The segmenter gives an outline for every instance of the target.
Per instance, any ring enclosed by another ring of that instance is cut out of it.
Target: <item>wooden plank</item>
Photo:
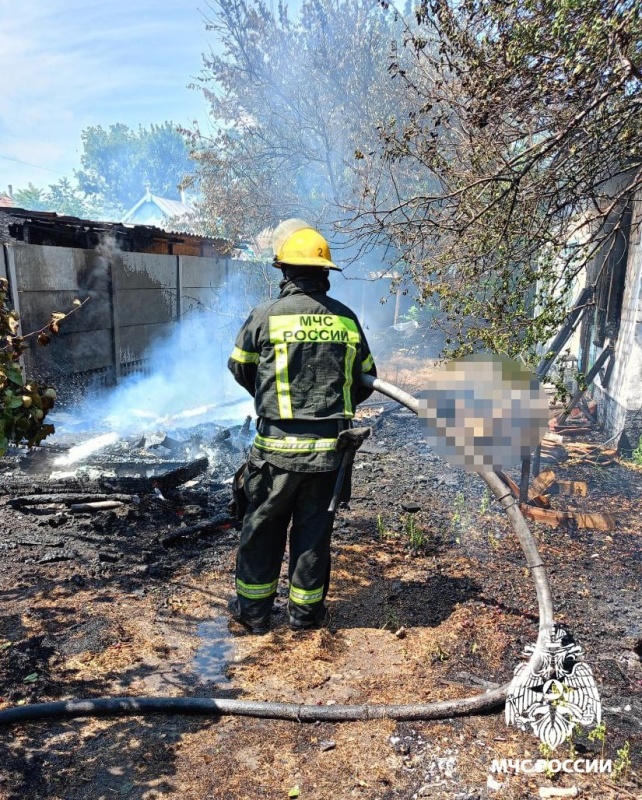
[[[533,491],[532,488],[529,488],[529,502],[536,506],[543,508],[550,508],[550,501],[546,496]]]
[[[563,512],[554,510],[538,508],[521,503],[520,508],[524,516],[529,519],[536,522],[541,522],[553,527],[565,527],[573,516],[568,512]]]
[[[541,472],[539,476],[532,481],[532,490],[538,494],[542,494],[548,490],[556,481],[556,476],[554,471],[549,469]]]
[[[604,531],[609,530],[613,530],[616,526],[617,519],[613,514],[607,513],[586,513],[574,512],[573,516],[579,528],[600,530]]]
[[[597,424],[597,419],[591,411],[586,401],[582,398],[579,402],[579,408],[590,424]]]
[[[84,503],[70,505],[69,509],[71,513],[92,513],[120,508],[124,505],[121,501],[108,500],[103,501],[99,501]]]
[[[555,432],[559,433],[565,436],[587,435],[591,433],[593,429],[586,427],[577,427],[565,425],[566,426],[559,426],[556,424],[554,424],[553,428]]]
[[[543,508],[548,508],[550,505],[550,501],[539,493],[529,487],[528,492],[528,502]],[[520,487],[507,475],[501,471],[496,471],[496,473],[500,478],[510,489],[515,499],[519,499],[520,495]]]
[[[574,458],[580,458],[591,463],[608,464],[612,463],[617,455],[617,451],[611,448],[603,449],[599,446],[582,443],[569,443],[567,447],[569,455]]]
[[[80,494],[76,493],[57,493],[53,494],[45,494],[25,495],[11,498],[6,502],[14,508],[24,508],[30,506],[36,506],[52,504],[58,504],[69,505],[81,503],[88,503],[105,500],[110,500],[124,502],[130,502],[132,499],[132,495],[126,494],[84,493]]]
[[[585,497],[588,493],[587,484],[582,481],[558,480],[557,485],[560,494],[564,495]]]
[[[542,447],[541,454],[541,459],[546,461],[561,462],[567,460],[569,454],[563,445],[551,445],[550,446]]]

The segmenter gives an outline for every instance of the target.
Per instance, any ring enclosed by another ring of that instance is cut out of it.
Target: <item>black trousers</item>
[[[309,473],[287,471],[263,461],[259,464],[251,461],[247,465],[244,485],[249,505],[244,516],[236,564],[236,588],[240,611],[243,618],[253,624],[267,624],[275,596],[290,523],[289,594],[288,608],[291,622],[304,626],[318,624],[325,615],[324,600],[328,590],[330,570],[330,548],[333,514],[328,511],[338,471]]]

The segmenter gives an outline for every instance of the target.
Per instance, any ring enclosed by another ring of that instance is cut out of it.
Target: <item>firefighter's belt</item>
[[[262,437],[276,437],[295,436],[301,438],[315,437],[336,439],[339,433],[352,427],[351,420],[343,419],[297,420],[282,420],[276,421],[259,418],[256,425],[257,431]]]

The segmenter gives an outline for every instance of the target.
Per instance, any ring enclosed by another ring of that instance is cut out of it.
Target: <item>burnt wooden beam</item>
[[[133,495],[138,494],[153,494],[157,488],[162,492],[169,491],[205,472],[209,463],[206,456],[172,470],[152,478],[135,476],[101,477],[96,479],[72,478],[55,480],[39,479],[30,480],[21,475],[15,478],[5,477],[0,482],[0,494],[48,495],[64,493],[91,494],[100,494],[109,493],[112,500],[114,493]]]
[[[22,508],[37,505],[58,504],[67,505],[89,503],[110,500],[108,501],[130,502],[133,497],[129,494],[103,493],[63,493],[60,492],[51,494],[36,494],[19,496],[8,500],[8,504],[14,508]]]
[[[531,459],[529,458],[522,459],[521,476],[519,491],[519,499],[520,503],[524,503],[528,502]]]
[[[585,388],[577,390],[570,402],[566,407],[563,413],[557,418],[556,423],[558,427],[563,425],[572,410],[576,407],[591,384],[607,359],[614,357],[614,349],[612,344],[609,344],[598,357],[586,376],[585,381]]]
[[[583,289],[561,328],[555,337],[547,352],[540,362],[536,371],[537,377],[541,380],[546,376],[555,360],[570,337],[585,311],[589,302],[593,299],[594,291],[594,287],[590,286]]]
[[[541,443],[537,445],[534,451],[532,461],[532,473],[534,478],[538,477],[540,473],[541,457]]]
[[[209,462],[207,457],[202,457],[185,465],[150,480],[154,488],[157,486],[162,492],[173,489],[205,472],[208,467]]]
[[[98,501],[85,503],[73,504],[69,507],[72,513],[96,513],[101,511],[112,510],[122,507],[124,503],[114,500],[104,500],[102,501]]]
[[[213,533],[222,533],[227,531],[232,524],[234,522],[228,514],[219,514],[213,518],[182,528],[163,537],[159,542],[165,547],[185,542]]]

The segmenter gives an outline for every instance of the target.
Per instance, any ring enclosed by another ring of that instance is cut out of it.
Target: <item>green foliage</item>
[[[435,296],[448,323],[446,354],[454,356],[482,349],[536,361],[536,349],[558,330],[588,263],[623,232],[629,200],[642,185],[642,138],[639,134],[639,110],[642,99],[642,4],[621,0],[424,0],[413,6],[364,0],[302,0],[298,17],[292,19],[285,4],[254,0],[211,0],[206,26],[219,45],[207,56],[200,85],[216,125],[213,136],[192,130],[203,194],[203,221],[209,231],[242,238],[289,216],[303,216],[313,223],[338,222],[342,236],[353,236],[365,246],[382,245],[395,261],[395,270],[415,284],[418,305]]]
[[[621,749],[616,750],[616,757],[613,763],[613,779],[616,781],[620,780],[630,772],[632,764],[630,753],[630,744],[627,740]]]
[[[405,314],[401,316],[401,319],[405,321],[411,321],[413,322],[418,321],[420,310],[418,306],[414,305],[409,307]]]
[[[588,739],[593,742],[599,741],[604,744],[606,736],[606,727],[605,723],[601,723],[595,726],[588,734]]]
[[[456,535],[455,539],[458,544],[460,540],[460,535],[468,520],[468,516],[466,512],[466,501],[463,492],[458,492],[455,496],[453,503],[453,510],[451,518],[451,529]]]
[[[88,200],[81,192],[74,188],[67,178],[63,178],[54,184],[50,185],[45,196],[46,210],[54,211],[60,215],[73,216],[85,219],[91,219],[93,215],[94,210]]]
[[[594,742],[599,742],[601,745],[601,755],[602,759],[604,756],[606,740],[606,735],[607,731],[605,723],[601,723],[595,726],[588,734],[589,741]]]
[[[638,445],[632,452],[632,459],[637,466],[642,466],[642,436],[638,440]]]
[[[576,277],[598,250],[623,230],[626,205],[642,183],[642,140],[639,134],[639,105],[642,98],[642,5],[620,0],[423,0],[407,30],[407,46],[417,55],[412,65],[392,61],[391,71],[406,110],[381,127],[381,150],[360,161],[366,180],[360,204],[354,208],[353,231],[367,240],[391,243],[402,256],[398,263],[426,296],[436,291],[451,325],[447,351],[453,356],[480,349],[534,358],[534,350],[557,330],[565,315]]]
[[[483,494],[480,506],[480,515],[484,515],[488,511],[490,507],[491,495],[489,487],[486,486]]]
[[[70,216],[86,219],[101,217],[105,218],[100,209],[91,198],[85,195],[66,178],[62,179],[44,189],[35,187],[30,183],[27,189],[14,191],[13,197],[15,204],[19,207],[35,211],[50,211],[61,215]]]
[[[82,169],[75,173],[80,191],[110,206],[115,206],[124,211],[129,210],[143,195],[147,187],[156,195],[179,200],[180,194],[178,187],[195,169],[184,137],[174,124],[166,122],[161,125],[151,125],[149,129],[141,127],[136,131],[121,123],[110,125],[107,131],[101,126],[90,126],[82,132],[83,152],[81,159]]]
[[[191,159],[185,138],[174,124],[167,122],[162,125],[153,125],[148,129],[141,127],[136,131],[121,123],[111,125],[107,131],[100,126],[89,127],[82,132],[83,152],[81,159],[82,169],[75,172],[74,180],[65,177],[45,188],[39,188],[30,183],[26,189],[19,189],[13,193],[16,205],[35,211],[42,210],[85,219],[119,220],[144,194],[147,187],[156,195],[172,199],[180,199],[179,186],[194,172],[195,164]]]
[[[19,317],[8,305],[8,282],[0,278],[0,456],[4,454],[8,445],[26,443],[29,447],[37,445],[46,437],[54,432],[54,427],[44,421],[54,405],[56,394],[54,388],[24,377],[19,359],[26,348],[25,336],[19,335]],[[60,323],[69,315],[54,311],[48,324],[44,328],[27,335],[35,337],[40,345],[46,346],[58,332]],[[79,301],[74,301],[74,311],[83,304]]]
[[[397,537],[397,534],[386,527],[385,522],[381,513],[377,514],[376,523],[377,534],[379,539],[383,540]]]
[[[421,528],[417,524],[413,514],[407,514],[404,526],[406,534],[408,537],[413,550],[419,550],[426,545],[426,538]]]
[[[449,660],[450,656],[445,650],[444,651],[438,642],[434,652],[433,661],[438,661],[443,663]]]
[[[48,210],[45,192],[43,189],[35,187],[30,181],[26,189],[19,189],[13,192],[13,197],[14,203],[19,207],[31,210]]]
[[[230,238],[244,238],[287,217],[303,217],[314,223],[335,220],[350,197],[361,172],[361,159],[378,147],[377,125],[397,111],[398,94],[389,79],[387,56],[393,41],[401,44],[402,24],[396,13],[368,0],[302,0],[297,17],[290,17],[285,3],[273,4],[260,0],[213,0],[208,5],[207,29],[219,45],[204,57],[205,68],[199,85],[210,106],[215,131],[213,137],[194,129],[193,141],[197,148],[205,217],[216,221]]]

